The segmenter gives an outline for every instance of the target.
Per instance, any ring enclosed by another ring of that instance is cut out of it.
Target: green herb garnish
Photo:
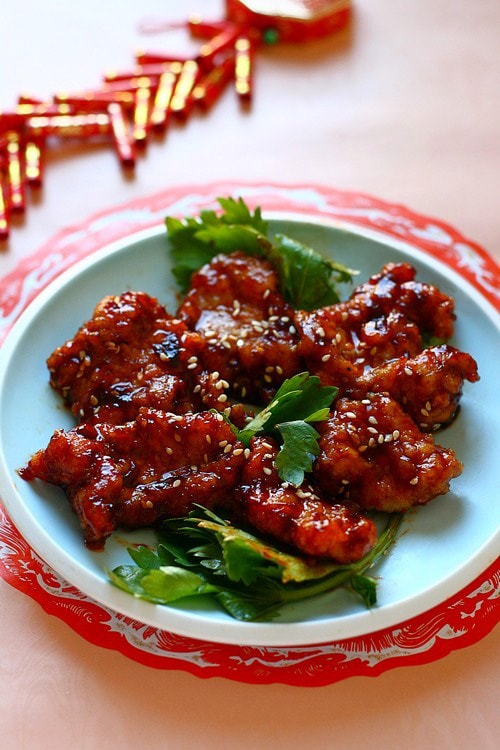
[[[324,257],[308,246],[284,235],[276,235],[272,241],[268,236],[268,223],[263,220],[260,207],[251,212],[241,197],[236,200],[232,198],[217,198],[223,212],[217,213],[212,210],[201,211],[199,217],[189,217],[182,220],[170,217],[166,217],[166,226],[171,248],[170,252],[173,260],[173,274],[182,292],[187,291],[192,273],[200,268],[218,254],[240,251],[252,256],[265,257],[275,266],[279,274],[282,292],[286,300],[296,308],[308,310],[338,302],[339,298],[336,288],[337,283],[350,282],[357,271]]]
[[[328,419],[331,404],[338,392],[338,388],[331,386],[322,386],[318,377],[305,372],[285,380],[270,403],[263,409],[241,430],[236,433],[239,439],[248,447],[252,437],[258,434],[268,435],[277,439],[282,443],[276,464],[280,478],[298,487],[304,480],[304,474],[311,471],[313,459],[319,454],[318,433],[310,424]]]
[[[208,596],[216,600],[234,618],[244,621],[271,619],[276,616],[281,606],[331,591],[340,587],[347,587],[361,598],[368,608],[376,604],[376,579],[365,574],[391,546],[395,539],[404,514],[391,514],[373,549],[359,561],[348,565],[340,565],[326,561],[313,561],[284,552],[253,535],[233,526],[226,520],[203,508],[197,508],[184,518],[165,521],[159,532],[159,541],[156,552],[146,547],[128,548],[135,565],[122,565],[109,572],[110,579],[115,585],[139,598],[159,604],[169,604],[192,596]]]

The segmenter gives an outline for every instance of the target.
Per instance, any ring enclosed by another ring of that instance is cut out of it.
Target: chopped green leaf
[[[277,424],[277,429],[281,435],[283,443],[276,459],[275,464],[281,479],[297,487],[303,483],[306,472],[312,472],[312,462],[319,454],[318,440],[319,436],[315,429],[305,421],[293,421]]]
[[[275,616],[284,604],[309,598],[347,585],[361,597],[367,607],[376,604],[376,580],[364,574],[394,543],[403,515],[397,514],[390,515],[386,526],[373,549],[358,562],[342,566],[331,561],[314,561],[282,551],[246,531],[236,528],[209,510],[198,508],[182,519],[173,519],[164,523],[161,530],[162,546],[167,538],[172,548],[184,550],[184,554],[189,561],[187,568],[180,565],[162,565],[158,568],[121,565],[108,573],[111,581],[118,587],[135,596],[159,604],[169,604],[186,597],[210,595],[232,616],[243,621],[269,619]],[[153,561],[150,556],[142,553],[136,556],[137,560],[148,567]],[[203,545],[197,544],[200,539],[205,540]]]
[[[312,248],[281,234],[271,240],[268,236],[268,223],[264,221],[259,207],[252,213],[241,197],[237,199],[221,197],[217,199],[222,210],[221,214],[211,210],[201,211],[199,217],[188,217],[182,220],[168,216],[165,221],[173,264],[173,274],[182,292],[187,292],[192,274],[219,253],[231,253],[240,250],[248,255],[266,257],[278,270],[282,294],[296,308],[308,310],[337,302],[339,298],[335,284],[350,282],[357,272],[344,265],[324,257]]]
[[[309,310],[339,302],[339,297],[335,285],[339,282],[350,282],[356,271],[345,266],[325,258],[312,248],[285,235],[275,235],[273,246],[268,256],[270,261],[275,265],[279,272],[282,290],[287,300],[295,307],[300,309]]]

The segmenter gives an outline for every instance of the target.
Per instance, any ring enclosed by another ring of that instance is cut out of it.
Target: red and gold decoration
[[[247,107],[252,99],[255,52],[263,45],[280,42],[299,43],[314,40],[337,31],[349,22],[351,11],[351,0],[276,0],[272,3],[261,0],[226,0],[225,19],[211,21],[196,17],[163,28],[186,27],[191,38],[201,43],[196,54],[182,57],[175,53],[144,51],[137,52],[131,70],[106,72],[98,88],[75,92],[57,92],[47,101],[22,94],[13,109],[0,111],[0,240],[8,239],[12,215],[25,213],[27,205],[27,190],[40,189],[43,183],[43,166],[45,152],[68,138],[82,142],[102,140],[114,148],[121,168],[128,172],[134,169],[138,153],[144,150],[151,135],[164,136],[172,117],[185,121],[195,108],[208,112],[228,86],[232,85],[243,106]]]

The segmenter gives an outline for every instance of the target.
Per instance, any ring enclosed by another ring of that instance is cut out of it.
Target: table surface
[[[498,82],[500,73],[498,43],[500,4],[495,0],[425,0],[397,5],[389,0],[357,0],[351,29],[303,47],[279,46],[262,51],[257,58],[254,101],[250,111],[242,111],[230,90],[209,113],[172,128],[164,142],[152,143],[138,163],[134,179],[124,179],[111,148],[67,145],[48,154],[43,192],[31,200],[25,218],[15,222],[9,243],[0,246],[0,275],[4,275],[58,231],[101,209],[175,185],[227,180],[315,183],[367,193],[446,221],[500,259],[497,182],[500,163]],[[219,678],[204,680],[183,672],[156,671],[88,643],[57,618],[47,615],[38,604],[0,580],[0,727],[3,747],[21,749],[158,746],[172,748],[264,748],[280,745],[290,748],[356,747],[375,742],[386,749],[399,748],[495,748],[499,727],[497,691],[499,628],[478,643],[428,665],[396,668],[375,678],[356,677],[322,688],[246,685]],[[136,48],[180,50],[190,43],[179,31],[146,36],[139,31],[143,20],[178,20],[195,11],[211,18],[222,16],[222,3],[209,0],[121,2],[28,0],[3,4],[0,31],[0,68],[3,72],[1,107],[10,108],[22,91],[45,98],[56,91],[97,87],[104,70],[129,67]]]

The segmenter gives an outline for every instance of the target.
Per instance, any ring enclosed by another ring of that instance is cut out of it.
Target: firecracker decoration
[[[248,106],[252,99],[255,53],[261,46],[283,42],[297,43],[310,41],[336,32],[350,21],[352,0],[276,0],[272,3],[262,0],[226,0],[224,20],[209,21],[196,17],[178,23],[168,24],[155,30],[184,27],[192,38],[201,42],[197,54],[184,57],[166,52],[139,51],[130,70],[107,72],[98,88],[71,93],[58,91],[49,101],[22,95],[12,110],[0,112],[0,241],[9,237],[11,215],[25,213],[27,189],[40,189],[43,183],[43,165],[45,152],[66,139],[77,139],[82,142],[104,140],[114,147],[122,170],[134,171],[137,153],[144,150],[151,134],[164,135],[172,118],[186,120],[194,109],[209,110],[231,83],[243,106]]]

